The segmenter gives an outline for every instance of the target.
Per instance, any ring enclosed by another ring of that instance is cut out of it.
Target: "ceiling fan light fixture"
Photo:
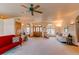
[[[42,12],[38,10],[37,12],[37,8],[39,8],[40,6],[41,5],[36,5],[37,6],[33,7],[35,5],[32,4],[31,3],[29,8],[28,8],[31,13],[32,16],[34,16],[34,12],[36,12],[42,14]],[[27,8],[25,5],[22,5],[22,7]]]

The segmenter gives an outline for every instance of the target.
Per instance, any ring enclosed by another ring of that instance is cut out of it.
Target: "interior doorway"
[[[30,24],[27,24],[24,29],[25,34],[29,36],[30,36],[31,32],[31,29]]]

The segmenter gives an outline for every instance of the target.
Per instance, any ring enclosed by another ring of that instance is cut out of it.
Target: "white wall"
[[[8,35],[15,34],[15,20],[13,19],[6,19],[4,22],[4,35]]]
[[[5,20],[1,19],[0,20],[0,36],[8,35],[12,35],[15,34],[15,19],[11,18],[9,19],[3,19]]]
[[[0,36],[3,35],[3,27],[4,25],[3,22],[4,24],[3,20],[0,19]]]

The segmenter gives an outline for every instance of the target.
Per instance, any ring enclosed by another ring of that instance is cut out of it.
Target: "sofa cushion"
[[[0,39],[0,48],[12,43],[12,37],[14,37],[14,35],[9,35],[5,36],[1,36]]]
[[[15,42],[17,43],[13,43],[1,48],[0,49],[0,54],[2,54],[7,51],[17,46],[18,44],[19,46],[19,42]]]

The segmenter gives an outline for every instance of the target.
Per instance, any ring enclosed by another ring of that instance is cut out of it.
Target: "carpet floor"
[[[65,44],[64,44],[60,42],[54,37],[48,38],[50,39],[42,38],[38,38],[32,37],[34,38],[28,38],[30,39],[26,42],[22,44],[24,45],[20,46],[18,46],[14,48],[3,54],[4,55],[78,55],[79,53],[79,47],[75,46],[71,45],[73,46]]]

